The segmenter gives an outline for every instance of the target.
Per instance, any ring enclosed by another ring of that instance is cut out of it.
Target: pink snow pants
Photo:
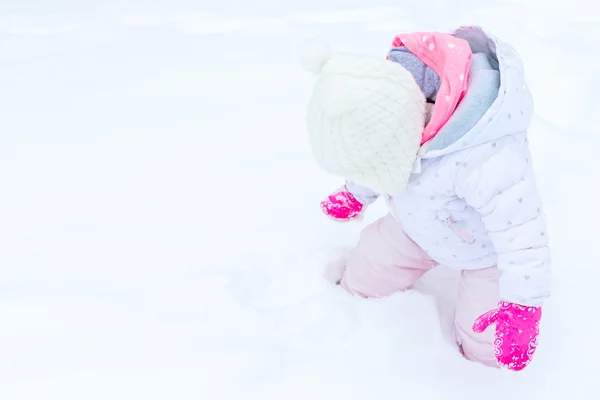
[[[407,290],[426,272],[438,265],[413,241],[405,233],[392,216],[388,215],[368,226],[363,231],[359,241],[346,262],[346,269],[339,285],[354,294],[366,297],[383,297],[398,291]],[[472,328],[473,321],[482,314],[496,307],[499,300],[498,281],[500,271],[496,267],[479,270],[463,270],[461,274],[455,319],[455,327],[458,341],[463,353],[467,359],[496,367],[497,363],[493,351],[494,329],[489,329],[481,334],[473,333]]]

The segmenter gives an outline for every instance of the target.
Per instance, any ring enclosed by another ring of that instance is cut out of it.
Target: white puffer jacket
[[[459,269],[480,269],[496,266],[501,270],[500,290],[501,300],[524,305],[540,306],[550,294],[550,255],[545,217],[536,185],[527,138],[527,131],[533,112],[532,98],[524,82],[523,66],[520,58],[511,46],[487,35],[482,30],[470,28],[457,31],[455,35],[469,41],[474,52],[496,54],[500,76],[500,88],[496,98],[475,125],[444,148],[427,150],[427,145],[422,149],[417,160],[406,192],[400,196],[386,198],[391,211],[409,236],[440,264]],[[368,204],[376,199],[378,195],[368,189],[348,182],[348,189],[362,202]]]

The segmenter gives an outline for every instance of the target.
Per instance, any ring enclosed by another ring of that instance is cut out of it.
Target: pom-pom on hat
[[[398,195],[404,192],[420,147],[421,136],[425,121],[425,98],[410,72],[398,64],[383,58],[342,53],[333,53],[327,42],[312,39],[299,48],[300,63],[306,70],[318,76],[307,110],[307,124],[310,143],[318,165],[327,172],[368,187],[381,194]]]
[[[324,65],[332,56],[332,50],[329,44],[322,40],[316,39],[312,39],[303,44],[299,49],[298,54],[301,65],[308,71],[315,75],[319,75]]]

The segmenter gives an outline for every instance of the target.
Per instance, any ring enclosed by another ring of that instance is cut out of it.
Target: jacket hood
[[[499,72],[499,87],[495,93],[497,86],[492,88],[494,96],[490,98],[491,105],[485,104],[486,108],[480,110],[478,115],[476,108],[486,102],[479,99],[472,100],[472,106],[468,102],[469,91],[450,119],[434,139],[424,145],[420,152],[422,158],[433,158],[480,145],[484,143],[496,140],[500,137],[510,135],[527,130],[533,115],[533,101],[524,79],[524,70],[522,60],[513,47],[487,33],[481,27],[461,27],[451,35],[466,40],[469,44],[474,56],[480,55],[489,59],[491,67]],[[470,115],[471,122],[460,121]],[[473,94],[477,92],[475,87],[471,87]],[[473,115],[479,116],[478,120],[473,120]],[[488,91],[493,83],[487,84]]]

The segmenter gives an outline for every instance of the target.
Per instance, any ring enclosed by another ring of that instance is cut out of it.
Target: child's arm
[[[499,283],[500,299],[498,306],[477,318],[473,325],[473,332],[481,333],[495,324],[494,354],[499,365],[514,371],[520,371],[529,364],[536,350],[542,314],[542,303],[550,296],[550,254],[545,221],[526,142],[517,137],[508,137],[496,142],[482,145],[472,150],[469,157],[460,165],[456,183],[456,193],[480,213],[498,255],[497,264],[501,272]]]
[[[509,137],[504,140],[481,146],[491,146],[488,150],[484,148],[475,148],[459,169],[456,182],[456,193],[481,214],[484,223],[498,255],[498,267],[501,271],[500,284],[500,295],[502,301],[529,306],[540,306],[550,296],[550,255],[545,217],[542,211],[542,203],[536,186],[534,173],[530,161],[530,155],[525,143],[521,144]]]

